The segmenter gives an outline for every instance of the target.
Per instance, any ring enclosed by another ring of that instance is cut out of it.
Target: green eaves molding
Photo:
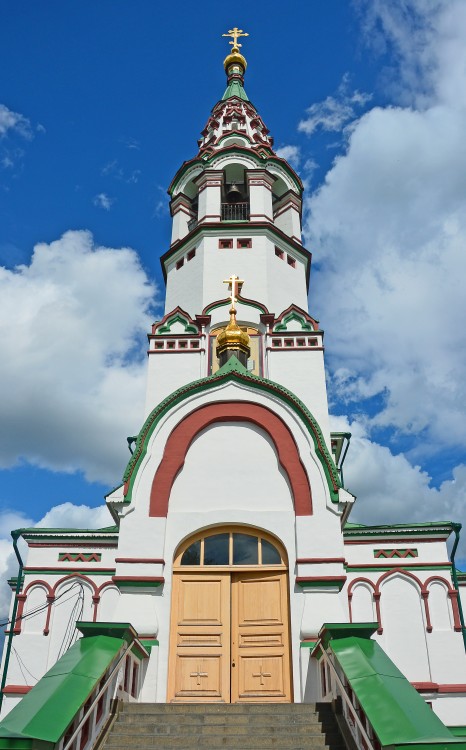
[[[24,741],[39,740],[51,747],[58,742],[81,707],[92,692],[107,669],[123,647],[124,643],[123,639],[102,635],[80,638],[56,663],[21,700],[0,723],[0,749],[31,747]]]
[[[407,536],[418,535],[422,536],[436,534],[442,534],[449,535],[453,529],[453,524],[451,521],[439,522],[411,523],[371,526],[353,523],[348,523],[344,525],[343,532],[344,538],[362,537],[371,536]]]
[[[250,374],[239,362],[236,357],[231,357],[226,364],[214,374],[192,382],[175,391],[163,400],[148,416],[138,436],[133,454],[126,468],[123,479],[128,486],[125,502],[130,503],[134,483],[137,472],[146,454],[149,440],[160,420],[172,409],[183,401],[192,396],[215,388],[219,385],[229,381],[245,384],[249,387],[272,395],[286,404],[301,420],[313,441],[317,456],[321,463],[327,480],[331,501],[338,504],[338,491],[342,485],[338,471],[325,443],[319,424],[304,404],[295,394],[276,382]]]
[[[329,646],[344,673],[362,708],[374,730],[382,747],[396,747],[400,750],[406,746],[439,750],[447,746],[459,750],[466,750],[466,742],[454,737],[415,689],[393,663],[376,641],[351,635],[350,637],[331,640]]]
[[[237,297],[237,303],[257,309],[262,313],[268,313],[267,308],[263,304],[259,302],[254,300],[250,300],[246,298],[242,298],[240,294]],[[211,313],[215,309],[225,306],[230,305],[231,307],[231,297],[228,297],[210,304],[205,307],[203,313],[207,315]]]

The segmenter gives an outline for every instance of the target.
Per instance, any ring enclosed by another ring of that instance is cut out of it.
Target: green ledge
[[[412,749],[444,750],[448,747],[456,750],[466,750],[466,741],[459,737],[454,737],[415,689],[394,664],[376,641],[352,635],[348,637],[334,638],[329,641],[329,646],[342,670],[362,709],[373,728],[382,747],[390,747],[399,750]]]
[[[313,641],[309,640],[310,641],[302,641],[300,644],[300,648],[305,648],[312,649],[317,645],[317,641]]]
[[[239,362],[236,357],[231,357],[226,364],[214,374],[192,382],[175,391],[167,397],[150,413],[138,435],[134,452],[127,466],[122,480],[128,483],[128,489],[124,503],[130,503],[135,479],[139,468],[145,457],[149,440],[157,425],[164,416],[176,406],[192,396],[213,389],[226,382],[230,381],[245,384],[250,388],[273,395],[274,399],[279,399],[295,412],[300,419],[312,439],[317,456],[323,468],[330,494],[330,498],[333,503],[338,503],[338,491],[342,486],[340,477],[336,466],[327,447],[318,423],[311,413],[298,397],[280,384],[265,378],[250,374]]]
[[[330,580],[323,578],[316,578],[296,577],[296,584],[302,588],[335,588],[341,591],[346,581],[346,577],[342,577],[335,580]]]
[[[128,588],[157,588],[164,584],[163,580],[150,581],[144,580],[136,580],[124,581],[118,580],[114,582],[116,587],[119,589]]]
[[[159,645],[159,640],[157,639],[141,639],[141,641],[140,641],[148,653],[149,655],[151,652],[152,648],[158,647]]]

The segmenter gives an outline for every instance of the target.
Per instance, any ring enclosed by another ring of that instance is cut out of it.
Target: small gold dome
[[[228,70],[231,65],[236,64],[241,65],[243,69],[243,72],[247,69],[247,64],[246,60],[237,47],[233,47],[230,54],[225,58],[224,63],[224,67],[226,72],[228,73]]]
[[[249,357],[250,349],[249,345],[250,339],[249,335],[238,326],[236,319],[236,311],[233,306],[229,311],[230,315],[230,321],[224,330],[219,333],[217,337],[217,357],[226,350],[240,350],[247,353]]]

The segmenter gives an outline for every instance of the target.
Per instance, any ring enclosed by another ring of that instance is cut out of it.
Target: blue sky
[[[336,429],[351,429],[354,438],[345,469],[346,486],[360,498],[353,518],[367,523],[464,519],[466,490],[465,423],[466,360],[462,322],[465,318],[465,244],[466,8],[459,0],[406,0],[345,2],[341,0],[235,5],[235,14],[217,2],[167,4],[121,0],[42,2],[2,3],[0,31],[0,325],[3,352],[0,364],[0,568],[10,572],[8,529],[28,523],[63,525],[108,523],[100,507],[104,493],[119,482],[128,456],[125,437],[138,431],[143,417],[145,331],[163,309],[163,287],[158,258],[169,247],[170,223],[166,190],[180,163],[196,154],[196,140],[226,83],[222,64],[228,45],[221,33],[237,24],[251,34],[242,47],[248,61],[246,90],[275,138],[275,147],[294,164],[306,184],[305,242],[314,255],[309,309],[326,331],[330,403]]]

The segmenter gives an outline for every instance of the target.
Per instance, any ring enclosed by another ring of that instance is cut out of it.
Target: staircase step
[[[346,750],[339,731],[335,717],[329,704],[229,704],[219,703],[197,704],[132,704],[122,704],[118,718],[106,740],[104,750],[191,750],[198,747],[207,750]]]

